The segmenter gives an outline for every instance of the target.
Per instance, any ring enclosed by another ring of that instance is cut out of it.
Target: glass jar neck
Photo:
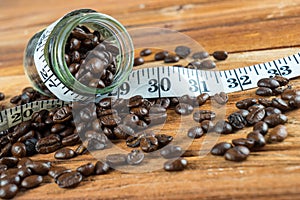
[[[127,78],[132,69],[134,56],[134,50],[132,41],[126,30],[118,21],[107,15],[99,13],[84,13],[76,11],[75,15],[66,16],[59,21],[53,30],[46,44],[45,55],[53,71],[64,85],[70,89],[84,95],[101,95],[108,94],[122,84]],[[103,33],[104,37],[111,37],[106,39],[112,39],[119,48],[119,54],[117,58],[116,67],[117,69],[112,84],[100,89],[86,86],[79,82],[70,72],[65,60],[65,48],[69,36],[74,28],[79,25],[86,25],[86,26]]]

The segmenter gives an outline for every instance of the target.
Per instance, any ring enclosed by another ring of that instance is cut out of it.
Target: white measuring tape
[[[206,71],[190,69],[179,67],[164,66],[162,67],[141,69],[132,71],[127,80],[121,84],[121,86],[109,95],[118,98],[129,98],[135,95],[141,95],[146,98],[154,98],[180,96],[185,95],[185,94],[194,96],[203,93],[207,93],[211,95],[221,91],[228,93],[245,90],[257,87],[258,80],[264,77],[272,77],[276,75],[280,75],[290,79],[300,75],[300,53],[285,57],[284,58],[261,64],[254,65],[247,67],[221,71]],[[43,109],[51,109],[62,106],[68,103],[61,100],[47,100],[43,101],[38,101],[19,106],[1,111],[0,114],[0,131],[14,126],[22,122],[30,119],[32,114],[37,111]],[[52,87],[56,90],[68,91],[72,95],[72,91],[60,84],[59,87]],[[45,71],[45,73],[52,73],[50,69],[50,72]],[[50,80],[49,79],[44,81],[45,83]]]

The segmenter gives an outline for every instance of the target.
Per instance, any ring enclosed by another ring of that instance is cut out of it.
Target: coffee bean
[[[241,114],[245,119],[249,113],[249,111],[245,109],[241,109],[235,112]]]
[[[27,189],[36,187],[40,185],[43,181],[43,177],[39,175],[32,175],[27,177],[22,181],[21,185],[22,187]]]
[[[272,91],[274,96],[275,96],[279,95],[283,93],[284,89],[283,87],[279,87],[272,89]]]
[[[58,134],[62,137],[66,137],[73,134],[74,132],[74,128],[72,127],[68,127],[70,128],[67,128],[63,131],[59,133]]]
[[[164,163],[164,170],[169,171],[180,171],[184,170],[184,169],[187,165],[188,163],[186,159],[182,158],[179,158],[175,160],[169,160]]]
[[[190,128],[188,131],[187,136],[191,138],[199,138],[203,136],[204,134],[204,132],[201,126],[197,126]]]
[[[163,60],[170,54],[166,51],[162,51],[155,54],[155,59],[156,61]]]
[[[244,128],[247,124],[247,123],[246,119],[241,115],[243,114],[237,113],[233,113],[229,115],[227,119],[228,119],[228,121],[231,125],[232,127],[236,129],[240,129]]]
[[[54,179],[55,179],[62,174],[67,172],[71,172],[71,170],[64,167],[56,166],[52,166],[49,171],[48,174],[48,175]]]
[[[195,59],[201,59],[199,60],[204,59],[209,57],[209,53],[205,51],[199,51],[201,52],[197,52],[192,55],[192,58]]]
[[[87,147],[86,149],[85,145],[81,144],[75,149],[75,154],[78,155],[82,155],[86,153],[87,151]]]
[[[145,152],[152,152],[158,149],[158,139],[154,136],[150,135],[146,135],[142,137],[141,137],[140,141],[140,145],[141,149]]]
[[[206,133],[213,131],[214,123],[212,121],[208,120],[203,120],[201,123],[201,127],[205,134]]]
[[[62,148],[56,151],[54,155],[55,158],[58,159],[69,159],[75,157],[76,154],[75,153],[72,149],[64,147],[65,148]]]
[[[246,119],[248,123],[248,124],[252,125],[262,120],[265,116],[265,110],[262,108],[256,108],[258,109],[254,109],[251,111],[250,112],[247,116]]]
[[[181,59],[177,56],[173,55],[169,55],[164,58],[164,63],[175,63],[179,61]]]
[[[0,92],[0,101],[4,100],[5,98],[5,96],[3,92]]]
[[[258,101],[258,103],[266,107],[268,107],[272,106],[272,100],[265,98],[259,98]]]
[[[216,66],[215,62],[212,62],[214,61],[207,59],[209,60],[203,60],[201,63],[199,68],[197,69],[203,69],[201,70],[210,69],[216,68]]]
[[[17,157],[3,157],[1,158],[0,159],[0,164],[6,165],[8,168],[11,168],[16,166],[19,160]]]
[[[134,59],[134,66],[138,66],[144,64],[145,62],[143,58],[142,57],[138,57]]]
[[[19,177],[17,174],[10,174],[12,175],[7,175],[3,177],[0,178],[0,187],[2,187],[6,185],[11,184],[19,185],[21,181],[20,175]]]
[[[262,147],[265,146],[266,142],[264,136],[258,132],[256,131],[252,131],[254,132],[250,132],[247,136],[248,141],[249,140],[253,140],[254,141],[254,145],[253,148],[257,149]]]
[[[26,147],[24,143],[18,142],[14,144],[13,143],[11,150],[12,155],[16,157],[21,158],[26,156]]]
[[[214,53],[212,54],[215,59],[218,60],[226,60],[228,56],[228,53],[225,51],[214,51],[216,52],[212,52]]]
[[[250,153],[249,149],[247,147],[243,146],[236,146],[232,148],[227,151],[224,156],[225,156],[225,159],[231,161],[236,161],[238,162],[246,160]]]
[[[290,104],[291,108],[300,108],[300,95],[296,95],[298,96],[293,96],[289,101],[289,106]]]
[[[156,138],[158,142],[159,148],[161,148],[169,144],[173,139],[173,137],[169,135],[163,134],[156,134],[155,137]]]
[[[255,123],[253,127],[253,131],[258,132],[263,135],[266,135],[268,131],[268,125],[267,123],[263,121],[258,121],[260,122]]]
[[[268,116],[274,114],[281,114],[282,113],[281,110],[280,110],[277,108],[271,107],[267,107],[266,109],[265,107],[266,116]]]
[[[223,105],[227,103],[228,101],[228,96],[225,92],[221,92],[216,94],[213,96],[213,98],[218,104]]]
[[[180,97],[179,98],[179,103],[183,103],[192,105],[196,105],[196,101],[197,101],[196,97],[195,97],[188,95],[184,95]]]
[[[160,151],[160,155],[165,158],[167,159],[180,157],[183,153],[182,147],[173,145],[169,145],[167,146]]]
[[[279,109],[284,112],[284,111],[288,111],[290,109],[288,105],[285,101],[280,98],[273,98],[272,101],[272,106]]]
[[[286,126],[282,125],[278,125],[272,129],[268,137],[267,141],[270,143],[275,143],[284,141],[284,139],[286,139],[288,135],[288,133],[286,129]]]
[[[73,188],[79,185],[83,178],[83,176],[78,172],[73,171],[71,172],[66,172],[57,177],[55,181],[58,185],[59,187],[64,188]]]
[[[18,104],[21,99],[21,95],[17,95],[15,96],[10,99],[10,103],[14,104]]]
[[[206,104],[206,102],[210,97],[208,93],[203,93],[197,96],[197,100],[198,106],[200,106],[204,104],[205,102]]]
[[[186,68],[193,69],[199,69],[201,66],[201,62],[197,60],[193,61],[187,64],[189,65],[185,66]]]
[[[104,163],[100,161],[97,161],[95,165],[94,172],[96,175],[105,174],[109,171],[110,168],[108,164],[105,162]]]
[[[74,133],[70,135],[63,138],[61,142],[63,146],[73,146],[79,143],[80,143],[80,138],[78,134],[76,133]]]
[[[95,168],[94,164],[90,163],[86,163],[88,164],[80,165],[82,166],[78,167],[76,171],[81,173],[82,175],[86,177],[92,175],[94,172]]]
[[[254,147],[255,143],[255,141],[251,139],[241,138],[237,138],[239,139],[233,139],[232,142],[235,146],[244,146],[248,148],[248,149],[252,149]]]
[[[33,174],[32,173],[30,169],[25,166],[24,166],[20,168],[19,169],[17,173],[18,177],[19,175],[21,179],[25,179],[24,178],[29,176]]]
[[[147,49],[143,49],[140,53],[140,56],[147,56],[151,54],[152,54],[152,53],[151,49],[145,48]]]
[[[123,154],[111,154],[107,156],[106,155],[106,160],[107,164],[111,167],[117,167],[115,166],[125,165],[127,162],[127,155]]]
[[[37,153],[36,146],[36,145],[38,141],[36,138],[29,138],[31,139],[27,139],[24,144],[25,144],[26,148],[26,154],[27,156],[31,156]]]
[[[181,58],[186,58],[191,52],[190,48],[186,46],[177,46],[175,49],[175,53]]]
[[[259,87],[256,91],[256,95],[263,96],[272,96],[273,94],[273,93],[272,89],[271,89],[267,87]]]
[[[215,145],[214,146],[211,150],[211,152],[210,150],[211,154],[215,155],[219,155],[223,156],[228,150],[232,148],[232,145],[230,143],[226,142],[221,142]]]
[[[288,84],[289,83],[289,79],[286,78],[281,76],[276,75],[276,76],[272,78],[279,82],[280,86],[284,86]]]
[[[36,144],[36,151],[42,154],[46,154],[51,153],[55,151],[61,147],[61,143],[60,138],[56,135],[50,134],[52,135],[50,135],[39,140],[38,141]]]
[[[2,164],[0,164],[0,174],[8,169],[8,167],[6,165]]]
[[[179,103],[175,108],[175,112],[182,115],[187,115],[191,114],[193,110],[193,106],[189,104],[183,103]]]
[[[23,157],[25,158],[21,158],[18,163],[17,166],[18,168],[27,167],[27,165],[32,163],[33,161],[28,157]]]
[[[260,79],[257,83],[257,86],[260,87],[266,87],[272,89],[279,87],[280,85],[278,81],[272,78],[264,78]]]
[[[272,114],[268,116],[264,119],[264,122],[266,122],[270,128],[277,126],[277,125],[286,123],[288,120],[287,116],[282,114]]]
[[[11,143],[7,143],[5,146],[0,149],[0,157],[1,157],[9,155],[12,145]]]
[[[133,114],[137,115],[139,117],[143,117],[149,114],[147,109],[143,107],[135,107],[130,109],[130,113]]]
[[[228,134],[232,133],[233,130],[231,125],[226,121],[222,120],[220,120],[215,124],[214,129],[214,130],[216,133],[223,134]]]
[[[300,95],[300,91],[297,91],[293,89],[285,89],[281,95],[281,98],[284,100],[289,100],[295,96],[296,96]]]
[[[50,164],[46,162],[34,161],[32,163],[28,163],[27,166],[32,172],[34,174],[40,175],[44,175],[48,174],[50,168]]]
[[[253,98],[248,98],[246,99],[241,100],[237,102],[236,103],[236,107],[240,109],[249,109],[247,108],[257,103],[257,99]]]
[[[127,163],[131,165],[137,165],[141,163],[144,159],[144,153],[137,149],[135,149],[131,151],[127,156]]]
[[[16,196],[17,192],[18,192],[18,188],[17,185],[13,184],[9,184],[7,185],[6,185],[2,187],[0,187],[0,197],[6,199],[10,199]]]

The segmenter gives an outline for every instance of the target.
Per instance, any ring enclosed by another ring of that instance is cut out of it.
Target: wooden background
[[[230,69],[260,63],[299,52],[300,38],[300,0],[294,0],[183,0],[163,0],[140,1],[130,0],[125,1],[113,0],[75,1],[49,0],[45,1],[33,0],[16,0],[12,1],[0,0],[0,90],[4,92],[8,98],[21,92],[22,88],[29,84],[24,75],[22,63],[24,47],[34,33],[42,29],[69,11],[80,8],[91,8],[110,15],[117,19],[128,28],[157,27],[174,29],[188,35],[200,43],[210,53],[216,50],[227,50],[230,54],[226,61],[217,63],[219,69]],[[289,136],[283,143],[276,145],[268,145],[262,151],[252,153],[247,162],[237,163],[225,161],[223,157],[216,157],[209,155],[201,158],[197,156],[204,139],[195,140],[185,154],[189,164],[186,170],[182,172],[168,173],[161,169],[150,173],[126,173],[119,171],[114,171],[109,174],[101,176],[93,176],[87,179],[76,188],[71,190],[61,189],[47,178],[45,184],[35,189],[17,194],[17,199],[193,199],[300,199],[300,135],[299,128],[300,122],[299,111],[294,111],[287,114],[289,118],[288,126]],[[76,157],[69,161],[55,161],[56,164],[75,169],[82,164],[96,161],[91,155]],[[170,110],[167,124],[163,127],[162,132],[173,135],[175,129],[182,121],[174,112]],[[235,110],[234,103],[241,98],[254,96],[254,89],[248,91],[230,94],[230,101],[226,106],[226,114]],[[244,137],[251,130],[249,128],[232,135],[219,137],[219,141],[230,141],[234,138]],[[49,159],[54,161],[53,154],[36,156],[32,159]],[[299,88],[300,79],[294,79],[291,84]],[[185,136],[187,132],[183,131],[179,135]],[[154,66],[162,63],[153,63]]]

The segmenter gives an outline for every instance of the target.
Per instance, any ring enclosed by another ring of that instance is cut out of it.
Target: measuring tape
[[[135,95],[141,95],[145,98],[176,97],[176,96],[189,95],[196,96],[202,93],[207,93],[211,95],[222,91],[228,93],[245,90],[257,87],[258,80],[264,77],[272,77],[276,75],[280,75],[290,79],[300,75],[300,53],[285,57],[284,57],[284,58],[261,64],[254,65],[247,67],[221,71],[207,71],[191,69],[181,67],[165,66],[154,68],[146,68],[132,71],[127,80],[121,84],[119,88],[112,92],[109,96],[120,98],[129,98]],[[68,103],[61,100],[46,100],[44,101],[38,101],[19,106],[1,111],[0,114],[0,131],[14,126],[22,122],[30,119],[33,113],[42,109],[46,109],[50,110],[56,107],[60,107]],[[62,91],[69,91],[68,93],[73,94],[70,90],[62,85],[58,87],[52,87],[57,90],[62,89]]]

